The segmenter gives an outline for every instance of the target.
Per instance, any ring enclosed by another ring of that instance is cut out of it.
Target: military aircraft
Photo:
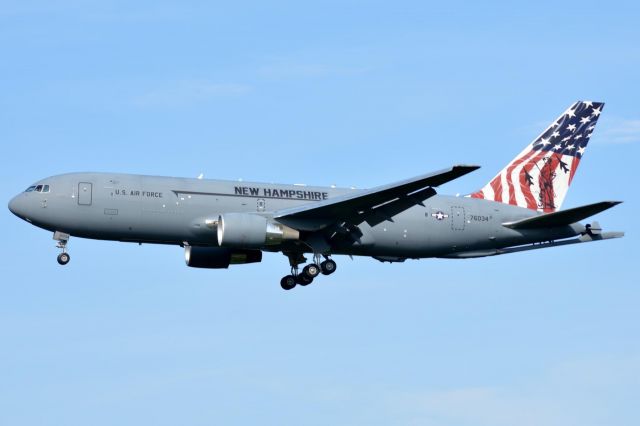
[[[15,215],[38,227],[51,231],[59,249],[58,264],[65,265],[71,260],[66,248],[70,236],[127,242],[168,244],[184,246],[186,265],[200,268],[227,268],[231,265],[261,262],[263,252],[282,252],[287,257],[292,271],[279,282],[286,291],[298,285],[306,286],[321,274],[333,274],[337,266],[331,255],[368,256],[383,262],[395,262],[429,257],[463,259],[497,255],[623,237],[623,232],[603,232],[597,221],[583,225],[581,221],[616,205],[618,201],[605,201],[564,210],[560,209],[604,104],[598,102],[580,101],[573,104],[483,188],[464,197],[437,195],[435,188],[477,169],[475,165],[458,165],[435,172],[365,190],[151,176],[111,173],[72,173],[50,177],[36,182],[10,201],[9,208]],[[300,271],[299,266],[307,262],[306,254],[313,259]]]

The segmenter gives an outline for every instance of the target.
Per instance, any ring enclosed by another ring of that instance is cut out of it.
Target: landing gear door
[[[92,183],[86,182],[80,182],[78,185],[78,205],[86,205],[88,206],[92,204]]]

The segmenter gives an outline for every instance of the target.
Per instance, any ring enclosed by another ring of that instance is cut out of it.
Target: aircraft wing
[[[358,191],[318,202],[297,207],[280,210],[275,212],[274,217],[277,221],[286,225],[300,230],[311,231],[317,231],[337,222],[347,222],[353,225],[357,225],[365,221],[373,226],[386,220],[392,220],[393,216],[415,205],[419,204],[436,193],[433,187],[438,186],[462,176],[480,167],[473,165],[457,165],[450,168],[370,189]]]

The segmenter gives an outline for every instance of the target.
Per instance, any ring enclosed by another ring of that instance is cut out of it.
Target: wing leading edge
[[[397,182],[328,199],[320,202],[282,210],[275,212],[274,219],[288,226],[305,231],[317,231],[337,222],[343,221],[356,225],[366,221],[372,226],[387,220],[392,220],[393,216],[415,205],[419,205],[428,198],[436,194],[433,187],[438,186],[476,170],[480,166],[470,165],[457,165],[446,169]]]

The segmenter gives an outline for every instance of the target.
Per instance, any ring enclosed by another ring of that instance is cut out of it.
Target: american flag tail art
[[[481,190],[469,195],[474,198],[486,199],[527,208],[543,212],[554,212],[560,209],[598,119],[605,103],[586,101],[578,101],[573,104],[486,185]]]

